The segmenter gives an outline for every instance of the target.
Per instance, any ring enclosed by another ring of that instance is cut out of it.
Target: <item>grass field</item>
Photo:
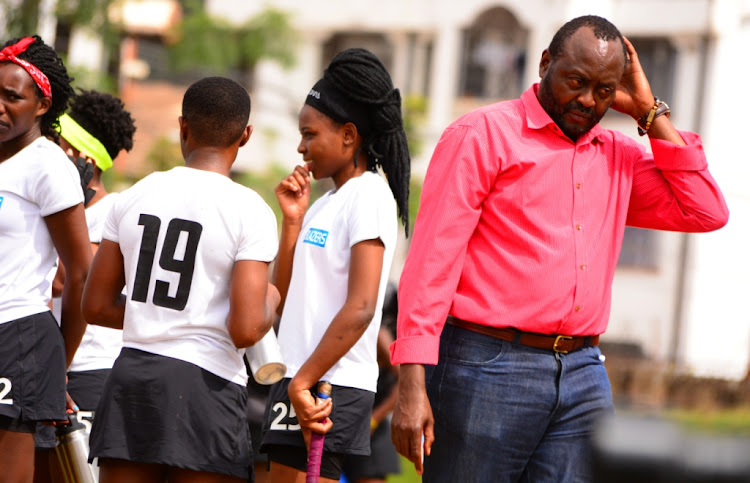
[[[412,463],[406,459],[402,457],[401,461],[402,473],[399,475],[394,475],[387,478],[387,483],[418,483],[422,481],[420,476],[416,472]]]

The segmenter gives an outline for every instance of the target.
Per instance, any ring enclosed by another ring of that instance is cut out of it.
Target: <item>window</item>
[[[635,49],[643,69],[648,79],[653,93],[668,103],[673,100],[677,51],[667,39],[663,38],[629,38]]]
[[[627,226],[625,230],[622,246],[618,262],[618,267],[623,268],[637,268],[655,270],[659,268],[658,259],[658,233],[652,230],[637,228]]]
[[[505,8],[493,8],[481,14],[463,34],[462,62],[459,86],[459,96],[495,100],[517,98],[525,87],[523,82],[526,60],[527,31],[521,27],[515,17]]]
[[[353,32],[343,32],[334,34],[323,46],[323,51],[321,71],[329,64],[331,59],[339,52],[346,49],[358,47],[367,49],[379,58],[389,72],[392,71],[392,48],[384,36],[380,34]]]

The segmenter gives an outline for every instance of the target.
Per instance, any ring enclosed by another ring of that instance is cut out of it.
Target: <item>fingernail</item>
[[[74,405],[73,408],[75,411],[79,411],[79,407],[76,405]]]

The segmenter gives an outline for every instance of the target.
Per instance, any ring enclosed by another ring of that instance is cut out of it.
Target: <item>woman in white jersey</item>
[[[38,37],[9,40],[0,50],[0,466],[4,481],[30,481],[33,475],[34,437],[38,422],[66,420],[65,374],[83,334],[85,327],[80,308],[81,294],[92,257],[84,216],[83,195],[79,173],[60,147],[53,142],[58,117],[63,113],[73,92],[67,72],[56,52]],[[69,269],[62,296],[62,320],[59,328],[47,305],[50,292],[49,274],[58,256]]]
[[[103,227],[110,208],[118,193],[108,193],[102,181],[102,174],[113,166],[113,161],[121,151],[129,151],[133,145],[133,136],[136,129],[132,118],[120,99],[109,94],[90,90],[81,90],[71,99],[68,111],[60,117],[60,145],[71,158],[90,163],[93,175],[86,188],[89,195],[85,204],[85,213],[92,250],[96,252],[101,241]],[[102,326],[88,325],[68,372],[68,393],[79,408],[78,418],[90,423],[99,400],[105,380],[122,346],[122,331]],[[48,465],[56,466],[55,441],[54,427],[40,427],[36,435],[35,481],[41,483],[50,481]],[[60,298],[65,278],[64,266],[60,263],[53,284],[53,314],[60,320]]]
[[[107,379],[92,426],[89,461],[98,457],[101,481],[176,482],[246,482],[252,475],[252,453],[247,416],[247,374],[243,360],[244,348],[253,345],[271,328],[279,300],[278,290],[268,283],[268,265],[277,252],[277,226],[273,212],[258,194],[228,178],[239,149],[249,140],[253,127],[248,125],[251,98],[242,86],[228,78],[207,77],[189,86],[184,96],[179,120],[181,148],[186,164],[167,171],[153,173],[118,195],[108,217],[83,296],[84,315],[89,322],[123,329],[123,347]],[[124,285],[128,297],[120,295]]]
[[[279,184],[275,191],[284,216],[278,255],[273,278],[281,294],[279,340],[289,376],[272,387],[268,402],[261,451],[269,453],[271,482],[304,481],[307,456],[305,445],[311,432],[326,433],[320,481],[338,481],[344,454],[369,454],[370,418],[378,375],[376,345],[382,306],[397,237],[397,208],[402,222],[408,227],[408,189],[411,164],[402,123],[400,94],[380,60],[366,49],[349,49],[337,54],[309,93],[299,114],[299,127],[302,138],[298,148],[305,162]],[[310,174],[317,179],[331,178],[335,186],[308,209]],[[318,406],[312,392],[319,380],[328,380],[333,386],[331,400]],[[376,172],[379,167],[385,173],[387,181]]]

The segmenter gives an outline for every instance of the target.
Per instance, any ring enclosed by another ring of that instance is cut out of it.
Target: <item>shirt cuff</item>
[[[421,364],[436,365],[438,360],[440,341],[440,336],[424,335],[418,336],[400,337],[390,345],[391,364]]]
[[[671,142],[658,139],[651,139],[650,141],[656,168],[665,171],[700,171],[707,168],[707,162],[700,136],[692,132],[678,131],[686,145],[684,146],[677,145]]]

